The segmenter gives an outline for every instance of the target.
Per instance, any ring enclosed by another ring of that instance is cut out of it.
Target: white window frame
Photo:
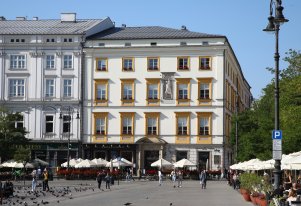
[[[178,117],[177,121],[178,133],[177,135],[188,135],[188,121],[187,117]],[[185,128],[186,126],[186,134],[185,131],[184,126]]]
[[[55,97],[55,79],[45,79],[45,97]],[[48,84],[49,81],[53,81],[52,84]],[[52,89],[52,95],[51,92],[51,87]]]
[[[66,98],[71,98],[73,94],[72,90],[73,88],[73,83],[72,79],[63,79],[63,97]],[[70,84],[65,84],[65,81],[70,81]],[[67,93],[65,93],[65,89],[67,89]]]
[[[26,69],[26,55],[19,54],[21,55],[11,55],[10,58],[10,69]]]
[[[46,55],[46,60],[45,58],[46,63],[45,61],[46,65],[46,69],[48,70],[55,69],[55,55]]]
[[[123,117],[122,120],[122,135],[132,135],[133,133],[133,121],[132,117]],[[129,133],[129,129],[130,127],[130,131]],[[126,130],[123,129],[126,128]],[[125,133],[123,132],[126,131]]]
[[[55,129],[55,115],[51,114],[46,114],[45,117],[45,132],[44,130],[45,134],[50,134],[54,133]],[[51,132],[47,132],[47,124],[51,124],[52,122],[52,131]],[[54,119],[50,120],[47,120],[47,116],[50,116]]]
[[[189,91],[188,84],[184,84],[186,83],[182,84],[180,84],[182,83],[178,84],[178,99],[183,99],[187,100],[188,99],[188,95]],[[183,92],[182,93],[182,94],[179,93]]]
[[[8,91],[9,89],[8,93],[9,97],[25,97],[25,79],[9,79],[8,84],[9,82]],[[14,90],[14,92],[11,91]],[[13,87],[14,89],[11,88]]]
[[[147,135],[156,135],[158,134],[157,121],[157,117],[148,117],[147,120]]]
[[[149,84],[148,87],[148,99],[152,99],[156,100],[160,97],[158,97],[159,93],[158,95],[159,91],[158,88],[158,84]]]
[[[107,85],[105,84],[97,84],[96,87],[97,88],[96,95],[96,100],[107,100],[107,93],[106,88],[107,90]]]
[[[133,91],[132,84],[129,83],[128,85],[127,83],[123,85],[123,100],[133,100]]]
[[[104,117],[97,117],[95,121],[95,134],[98,135],[105,135],[106,133],[106,118]]]
[[[19,114],[22,116],[22,120],[16,120],[15,122],[15,126],[16,130],[18,128],[24,128],[24,115],[23,114]],[[22,127],[18,127],[19,124],[22,124]]]
[[[67,54],[63,55],[63,69],[73,69],[73,56],[70,54]]]

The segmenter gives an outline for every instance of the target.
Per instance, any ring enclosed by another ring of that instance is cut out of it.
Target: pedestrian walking
[[[43,172],[43,191],[49,191],[49,184],[48,186],[49,174],[47,168],[45,168]]]
[[[183,173],[180,169],[177,174],[178,178],[178,187],[181,188],[182,186],[183,177]]]
[[[110,189],[111,178],[109,173],[107,173],[105,177],[106,187],[106,189]]]
[[[37,171],[34,169],[31,174],[32,178],[32,191],[33,193],[36,189],[37,179]]]
[[[161,186],[163,181],[163,176],[161,170],[158,170],[159,186]]]
[[[98,172],[97,177],[96,179],[98,184],[98,188],[101,189],[101,186],[103,178],[103,172],[99,171],[101,172]]]
[[[171,173],[171,177],[173,184],[174,189],[176,186],[176,172],[173,170]]]
[[[202,189],[206,189],[206,179],[207,177],[205,169],[204,171],[203,169],[199,176],[200,180],[201,187]]]

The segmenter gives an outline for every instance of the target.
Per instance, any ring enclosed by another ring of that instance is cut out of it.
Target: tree
[[[18,149],[17,149],[14,155],[14,160],[17,162],[19,162],[23,164],[23,173],[24,187],[25,185],[25,168],[27,167],[25,167],[27,163],[31,160],[31,152],[29,148],[21,147]]]
[[[272,158],[272,141],[271,137],[274,126],[274,78],[263,90],[263,96],[258,100],[254,101],[252,108],[240,114],[234,119],[233,124],[235,124],[236,119],[238,122],[238,135],[239,139],[238,144],[238,155],[237,159],[240,161],[248,160],[256,157],[263,160]],[[286,54],[288,55],[284,60],[288,62],[289,66],[280,72],[279,88],[280,92],[280,100],[279,98],[280,106],[280,128],[283,132],[282,149],[284,154],[295,152],[300,150],[301,140],[301,127],[300,123],[301,117],[301,53],[291,50]],[[234,146],[235,140],[235,128],[234,125],[232,127],[231,136],[231,142]],[[275,70],[268,68],[272,73]]]
[[[15,145],[22,145],[26,144],[28,140],[26,139],[25,135],[26,133],[25,128],[21,127],[17,127],[19,126],[15,123],[24,117],[19,113],[12,113],[5,109],[0,109],[0,148],[6,148],[0,150],[0,158],[3,160],[7,160],[12,158],[16,149]]]

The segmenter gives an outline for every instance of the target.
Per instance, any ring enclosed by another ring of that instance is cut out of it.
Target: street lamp
[[[279,50],[279,35],[280,25],[284,23],[290,21],[286,19],[285,18],[282,12],[284,8],[282,6],[282,0],[270,0],[270,16],[268,17],[268,21],[269,21],[267,26],[263,31],[276,33],[275,34],[275,52],[274,56],[275,64],[275,114],[275,131],[279,130],[279,57],[280,59]],[[277,189],[281,183],[281,158],[275,158],[275,164],[274,166],[275,168],[273,172],[274,174],[274,188]],[[273,16],[273,8],[274,10],[275,16]]]
[[[70,144],[71,128],[71,120],[72,118],[71,113],[72,115],[74,111],[72,107],[70,106],[67,107],[67,113],[66,111],[67,116],[66,116],[62,114],[62,110],[61,109],[59,119],[63,119],[63,133],[64,131],[64,121],[68,121],[68,126],[65,131],[67,130],[68,134],[68,138],[67,153],[67,171],[69,170],[70,164],[69,166],[70,152]],[[77,119],[81,118],[79,116],[79,112],[77,111],[76,119]]]

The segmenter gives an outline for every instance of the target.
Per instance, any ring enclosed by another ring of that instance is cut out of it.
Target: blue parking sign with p
[[[272,135],[272,139],[280,139],[281,141],[282,137],[282,130],[273,130]]]

